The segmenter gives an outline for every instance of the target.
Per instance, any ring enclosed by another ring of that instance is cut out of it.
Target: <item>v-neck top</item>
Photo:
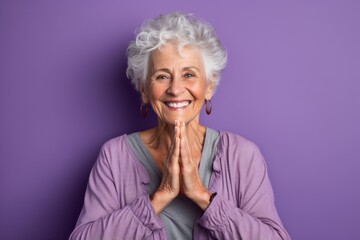
[[[168,239],[192,239],[193,229],[197,218],[202,214],[202,210],[192,201],[184,196],[179,195],[159,214],[164,224]],[[148,194],[151,195],[159,188],[162,178],[162,174],[151,154],[140,137],[140,132],[136,132],[128,135],[128,142],[138,159],[146,169],[151,180],[147,186]],[[204,185],[208,188],[213,166],[212,166],[219,138],[219,132],[207,127],[199,167],[199,174]]]

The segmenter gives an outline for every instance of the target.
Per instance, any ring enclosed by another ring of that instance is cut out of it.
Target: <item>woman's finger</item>
[[[179,125],[180,124],[176,123],[174,129],[174,139],[169,150],[163,175],[163,182],[164,184],[169,186],[172,191],[177,194],[180,188],[180,182],[179,178],[180,170],[179,162],[180,154],[180,137],[179,139],[180,133]]]
[[[180,139],[180,131],[178,122],[175,122],[174,132],[172,142],[169,151],[168,156],[168,160],[172,161],[173,157],[176,157],[174,156],[173,156],[176,150],[176,148],[180,148],[180,146],[178,142],[177,144],[177,139]],[[179,153],[177,153],[177,158],[179,157]],[[177,161],[179,160],[177,159],[176,159]]]
[[[182,122],[180,125],[180,135],[181,143],[180,147],[181,163],[184,166],[190,167],[191,162],[190,153],[190,149],[188,143],[187,135],[186,131],[186,127],[185,123]]]
[[[179,122],[175,121],[175,124],[173,133],[170,146],[168,152],[167,157],[165,161],[165,169],[170,163],[171,160],[172,162],[172,155],[173,155],[176,143],[176,138],[179,138],[179,130],[178,123]]]

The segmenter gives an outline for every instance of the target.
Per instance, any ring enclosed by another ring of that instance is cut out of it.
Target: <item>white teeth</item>
[[[177,102],[179,103],[168,102],[166,103],[169,107],[174,108],[179,108],[184,107],[190,104],[190,101],[186,101],[184,102]]]

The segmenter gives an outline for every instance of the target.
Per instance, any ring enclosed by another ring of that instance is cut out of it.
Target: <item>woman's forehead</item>
[[[182,67],[187,68],[195,67],[198,68],[202,65],[202,59],[199,48],[193,46],[187,45],[179,49],[177,44],[164,44],[161,48],[156,50],[152,52],[151,57],[153,67],[157,69],[165,68],[171,66],[175,64],[180,64]]]

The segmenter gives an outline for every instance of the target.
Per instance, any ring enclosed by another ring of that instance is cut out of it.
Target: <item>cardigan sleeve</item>
[[[279,217],[275,206],[273,192],[268,176],[266,165],[262,155],[256,146],[250,142],[247,146],[251,151],[247,149],[245,154],[242,153],[238,154],[236,149],[230,149],[221,160],[224,162],[229,162],[229,169],[235,169],[233,174],[226,173],[228,170],[223,169],[223,174],[232,175],[235,180],[232,181],[236,187],[231,186],[230,188],[240,190],[234,190],[236,197],[236,201],[232,201],[218,193],[200,219],[199,224],[206,229],[213,238],[220,239],[267,240],[290,240],[290,237],[284,228]],[[227,159],[229,158],[238,158],[236,159]]]
[[[136,198],[132,202],[127,205],[121,206],[120,201],[119,191],[115,186],[115,182],[112,171],[110,167],[108,159],[111,154],[103,147],[95,164],[90,174],[87,188],[84,200],[84,205],[75,228],[68,240],[83,240],[104,239],[108,240],[117,239],[165,239],[165,235],[163,229],[163,224],[160,218],[155,212],[146,193]],[[126,172],[125,168],[121,172]]]

